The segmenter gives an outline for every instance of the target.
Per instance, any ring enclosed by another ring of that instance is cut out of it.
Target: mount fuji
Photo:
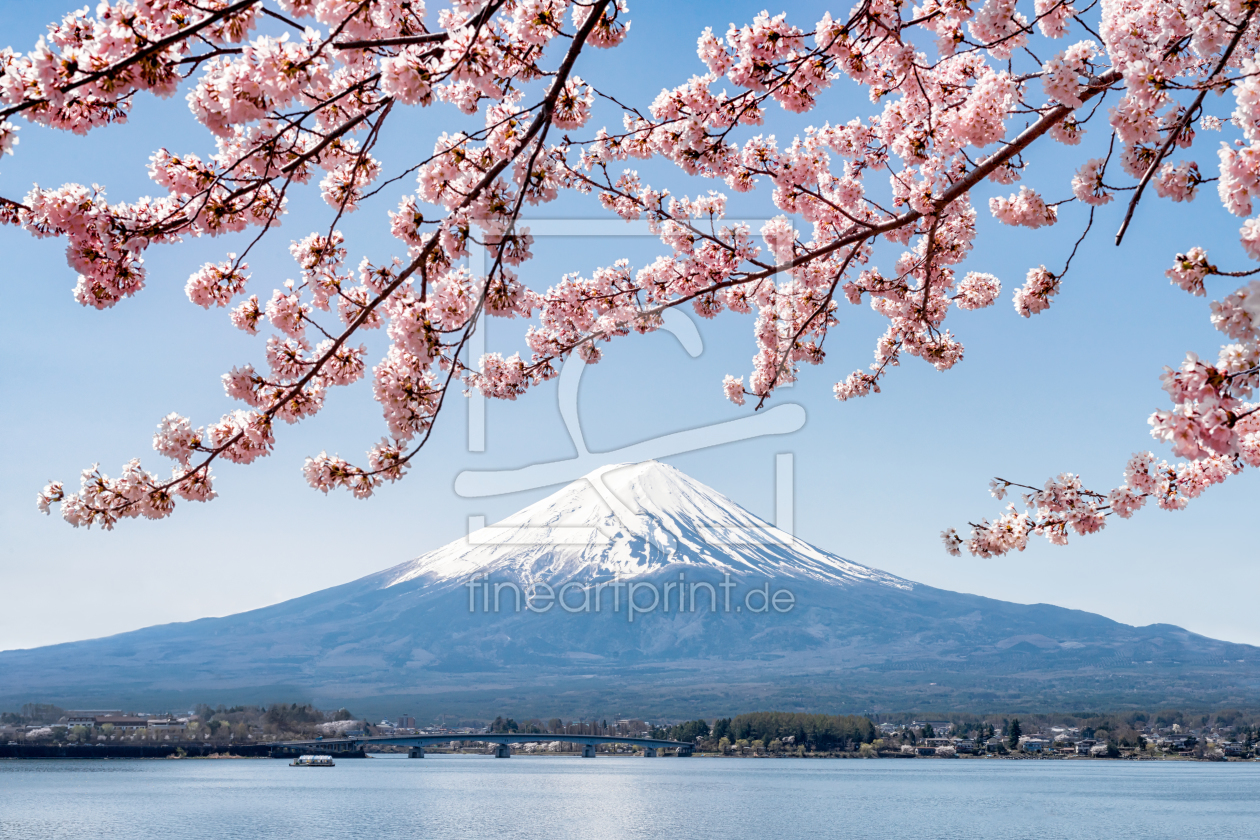
[[[1021,605],[927,587],[820,550],[762,521],[719,493],[667,465],[652,461],[603,467],[500,522],[408,562],[353,582],[243,614],[151,627],[106,638],[0,653],[0,709],[38,700],[67,706],[180,707],[192,702],[243,703],[301,699],[375,713],[560,715],[714,715],[764,708],[823,711],[1046,709],[1252,705],[1260,687],[1260,648],[1216,641],[1167,624],[1131,627],[1094,614],[1046,605]]]

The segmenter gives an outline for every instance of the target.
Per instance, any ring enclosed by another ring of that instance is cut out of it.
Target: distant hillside
[[[323,706],[416,713],[630,716],[729,714],[754,708],[843,712],[916,709],[985,710],[1255,706],[1260,695],[1260,649],[1208,639],[1171,625],[1127,626],[1094,614],[1046,605],[1020,605],[926,587],[831,555],[779,531],[716,492],[668,466],[649,462],[599,470],[494,526],[382,573],[266,608],[223,618],[152,627],[106,638],[0,654],[0,709],[35,700],[67,706],[172,707],[191,702],[224,703],[311,700]],[[570,608],[590,597],[590,612],[513,611],[513,589],[567,583]],[[648,583],[669,603],[629,618],[623,597],[637,583],[638,604],[652,601]],[[749,592],[769,584],[769,593],[791,592],[791,608],[777,611]],[[467,585],[485,579],[500,592],[500,612],[493,612],[493,590]],[[692,602],[679,612],[679,579]]]

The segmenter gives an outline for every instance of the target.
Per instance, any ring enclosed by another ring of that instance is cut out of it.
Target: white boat
[[[331,756],[313,755],[304,755],[293,760],[289,766],[302,767],[331,767],[335,766]]]

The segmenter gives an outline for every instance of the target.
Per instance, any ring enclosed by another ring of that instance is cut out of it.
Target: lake
[[[282,837],[304,840],[464,838],[772,838],[1069,838],[1253,838],[1260,834],[1260,763],[991,760],[755,760],[751,759],[515,756],[506,760],[470,755],[431,755],[418,761],[395,755],[338,761],[335,768],[292,768],[282,760],[0,760],[0,838],[7,840],[89,840],[93,838],[220,840]]]

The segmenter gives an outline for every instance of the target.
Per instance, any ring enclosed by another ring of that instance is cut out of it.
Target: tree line
[[[750,741],[791,743],[810,751],[848,750],[874,741],[877,736],[876,727],[870,719],[862,716],[777,712],[743,713],[732,718],[718,718],[711,727],[705,720],[695,720],[653,730],[653,736],[692,743],[698,738],[720,742],[724,737],[729,742]]]

